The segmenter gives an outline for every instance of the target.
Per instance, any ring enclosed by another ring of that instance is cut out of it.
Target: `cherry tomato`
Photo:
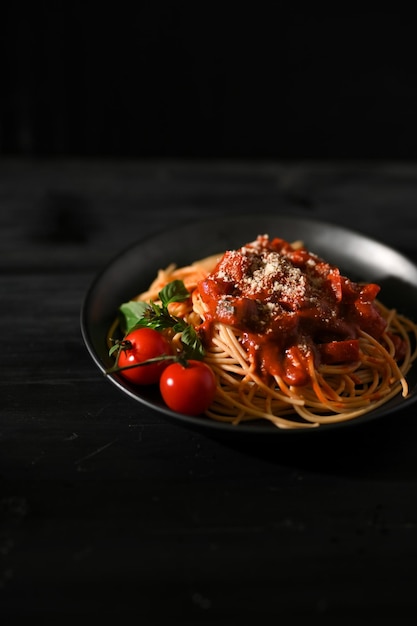
[[[121,367],[138,364],[150,359],[164,355],[168,355],[172,352],[171,347],[168,341],[162,334],[155,330],[150,328],[140,328],[132,331],[125,337],[124,341],[125,345],[120,352],[118,359],[118,366]],[[131,382],[141,385],[153,384],[158,382],[162,373],[169,363],[169,361],[162,361],[157,362],[121,370],[120,374],[125,378]]]
[[[160,389],[163,399],[169,408],[177,412],[189,415],[199,415],[208,409],[212,402],[216,391],[216,382],[214,374],[212,370],[208,365],[201,361],[195,360],[189,360],[185,366],[178,362],[172,363],[163,371],[160,381]]]

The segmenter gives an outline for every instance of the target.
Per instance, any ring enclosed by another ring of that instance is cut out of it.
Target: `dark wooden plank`
[[[415,255],[416,215],[409,212],[417,191],[417,171],[413,165],[281,163],[245,164],[25,162],[7,161],[0,165],[0,275],[2,346],[0,394],[0,611],[5,617],[49,615],[61,620],[79,614],[135,616],[148,624],[182,619],[194,623],[232,623],[233,619],[295,616],[357,620],[386,615],[400,619],[415,607],[417,532],[416,484],[417,478],[415,410],[406,411],[373,425],[313,439],[285,438],[266,444],[218,438],[171,421],[123,396],[98,372],[83,343],[79,323],[80,309],[87,289],[100,267],[123,245],[167,225],[225,211],[288,209],[349,225],[374,235]]]
[[[343,163],[309,162],[271,163],[199,162],[193,163],[169,161],[133,162],[26,161],[2,160],[0,166],[0,192],[2,236],[2,251],[0,267],[3,271],[27,271],[39,268],[51,271],[81,270],[94,272],[127,245],[164,228],[209,216],[236,215],[255,212],[294,214],[335,222],[377,238],[411,255],[415,254],[417,167],[411,163]]]

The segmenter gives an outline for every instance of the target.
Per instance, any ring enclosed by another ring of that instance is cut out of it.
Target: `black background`
[[[34,3],[27,5],[17,2],[5,11],[0,22],[3,66],[0,119],[0,154],[7,155],[148,158],[234,158],[415,159],[417,155],[416,16],[388,11],[321,11],[282,8],[280,3],[235,4],[149,3],[107,5]]]

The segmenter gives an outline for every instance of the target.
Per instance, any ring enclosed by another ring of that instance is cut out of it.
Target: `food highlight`
[[[189,415],[198,415],[235,425],[252,420],[266,420],[280,428],[307,428],[354,419],[382,405],[398,394],[408,395],[407,374],[417,355],[417,325],[398,312],[387,308],[377,299],[381,288],[375,283],[357,283],[342,275],[339,269],[306,248],[302,242],[291,242],[265,234],[237,249],[211,256],[183,267],[173,264],[159,271],[149,288],[131,301],[121,304],[118,318],[109,333],[109,353],[115,357],[115,365],[107,373],[117,372],[135,385],[157,384],[168,408]],[[113,339],[117,329],[123,334],[122,339]]]

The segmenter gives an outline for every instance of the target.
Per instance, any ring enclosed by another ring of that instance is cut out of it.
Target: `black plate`
[[[212,254],[239,247],[265,233],[291,241],[301,239],[308,249],[340,268],[343,274],[354,280],[377,282],[382,287],[379,297],[386,305],[415,320],[417,313],[417,267],[408,259],[388,246],[355,232],[336,225],[308,219],[270,215],[266,216],[216,219],[192,222],[160,233],[137,243],[122,252],[107,265],[96,278],[88,291],[81,310],[81,330],[87,349],[102,373],[111,366],[106,339],[109,328],[115,318],[119,305],[145,290],[154,278],[158,269],[163,268],[173,262],[180,266]],[[383,406],[365,415],[352,420],[311,429],[279,429],[266,421],[241,424],[235,427],[202,417],[190,417],[170,411],[163,403],[155,389],[145,388],[139,391],[116,375],[107,377],[117,388],[129,397],[168,417],[194,427],[220,432],[260,433],[264,434],[315,433],[369,421],[396,411],[415,401],[417,397],[417,363],[408,374],[410,394],[406,399],[399,395]]]

